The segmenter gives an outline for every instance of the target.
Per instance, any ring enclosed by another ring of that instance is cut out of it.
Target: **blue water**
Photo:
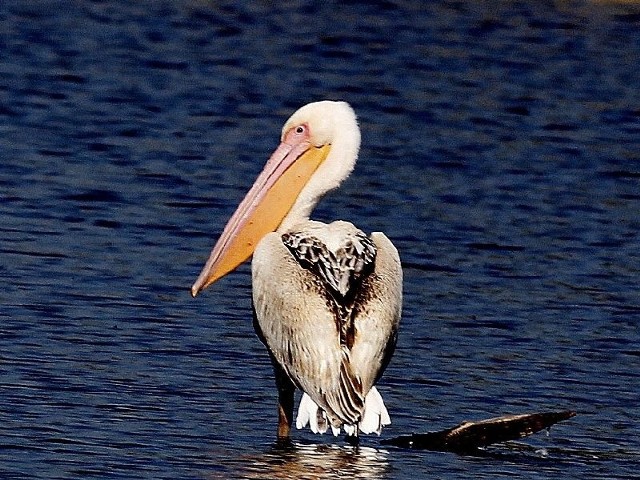
[[[640,6],[632,2],[395,2],[246,2],[10,1],[0,4],[0,304],[0,478],[282,478],[287,479],[414,478],[633,478],[640,460]],[[277,143],[281,123],[300,105],[325,98],[349,100],[359,115],[364,139],[360,161],[350,180],[317,207],[317,220],[349,219],[366,231],[384,230],[399,248],[405,271],[405,306],[397,352],[379,386],[393,419],[382,438],[450,427],[464,420],[553,409],[574,409],[578,416],[530,439],[489,449],[483,457],[384,448],[371,436],[357,450],[332,437],[294,431],[295,450],[274,449],[275,393],[268,356],[251,329],[249,266],[244,266],[194,300],[187,292],[227,219]]]

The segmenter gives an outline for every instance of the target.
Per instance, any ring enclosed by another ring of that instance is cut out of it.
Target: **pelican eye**
[[[302,134],[304,131],[305,130],[303,126],[298,126],[295,130],[296,133],[298,134]]]

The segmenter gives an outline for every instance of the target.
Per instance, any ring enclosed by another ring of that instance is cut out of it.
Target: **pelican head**
[[[191,289],[193,296],[237,267],[251,256],[260,240],[270,232],[287,230],[296,224],[308,219],[313,209],[321,197],[329,191],[337,187],[349,176],[355,164],[360,144],[360,134],[355,113],[346,102],[322,101],[303,106],[289,118],[282,129],[281,142],[267,162],[263,170],[225,227],[201,273]]]

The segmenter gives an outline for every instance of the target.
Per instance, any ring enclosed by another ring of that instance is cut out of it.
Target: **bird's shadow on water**
[[[355,446],[347,444],[331,444],[291,442],[277,442],[269,447],[259,456],[245,457],[242,466],[242,478],[279,479],[306,479],[310,480],[330,478],[344,478],[375,479],[384,478],[389,470],[388,451],[370,446]]]

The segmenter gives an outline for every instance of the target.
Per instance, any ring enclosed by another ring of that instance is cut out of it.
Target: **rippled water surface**
[[[0,281],[0,477],[5,478],[392,478],[632,478],[640,461],[640,83],[640,6],[633,2],[353,2],[230,2],[20,1],[4,0],[0,6]],[[374,436],[355,449],[334,438],[295,431],[294,449],[275,448],[275,391],[268,357],[252,331],[248,266],[243,267],[194,300],[187,292],[223,225],[277,143],[281,123],[301,104],[327,98],[348,100],[358,112],[364,137],[360,161],[350,180],[317,207],[316,219],[350,219],[366,231],[384,230],[399,248],[405,269],[405,308],[397,352],[379,386],[394,420],[382,437],[451,427],[463,420],[553,409],[574,409],[579,415],[544,434],[471,456],[383,448]]]

